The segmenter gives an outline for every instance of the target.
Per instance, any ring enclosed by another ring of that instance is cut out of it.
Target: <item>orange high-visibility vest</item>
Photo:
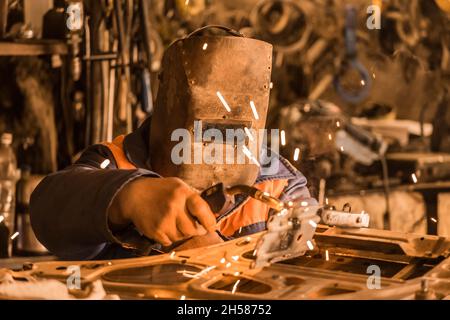
[[[249,198],[238,207],[235,210],[220,221],[218,230],[223,236],[230,237],[236,234],[239,236],[240,230],[245,227],[267,221],[270,208],[266,204],[252,198]],[[122,135],[117,137],[111,142],[101,143],[104,145],[112,152],[118,168],[128,170],[138,169],[127,158],[123,149],[123,143],[125,136]],[[266,192],[273,196],[278,198],[288,184],[288,179],[278,179],[276,180],[270,180],[255,184],[255,187],[262,191]]]

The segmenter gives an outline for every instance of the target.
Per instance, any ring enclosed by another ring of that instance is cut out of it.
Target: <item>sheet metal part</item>
[[[83,261],[65,262],[57,261],[37,263],[14,273],[15,277],[42,279],[56,279],[65,282],[67,278],[67,267],[74,265],[80,266],[82,287],[100,278],[108,294],[117,294],[123,299],[180,299],[183,295],[187,299],[383,299],[449,298],[450,293],[450,240],[442,237],[406,234],[389,231],[369,229],[351,229],[331,228],[319,224],[315,233],[316,246],[303,256],[261,268],[250,268],[254,261],[253,253],[256,245],[263,233],[204,248],[175,252],[170,254],[132,259],[105,261]],[[378,265],[381,271],[381,288],[376,290],[369,289],[367,285],[369,275],[366,268],[371,265]],[[423,295],[424,280],[427,290],[433,294]]]

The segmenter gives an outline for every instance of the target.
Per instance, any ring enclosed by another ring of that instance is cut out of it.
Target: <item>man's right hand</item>
[[[168,246],[178,241],[205,234],[205,230],[198,228],[197,220],[208,232],[214,232],[216,222],[215,217],[207,203],[203,200],[198,192],[178,178],[149,178],[143,177],[135,180],[125,185],[114,198],[108,211],[109,220],[110,224],[119,226],[133,223],[139,231],[149,238],[158,242],[164,246]]]

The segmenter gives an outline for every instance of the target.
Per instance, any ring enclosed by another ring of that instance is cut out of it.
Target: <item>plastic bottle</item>
[[[11,237],[14,231],[15,213],[15,199],[16,183],[18,179],[17,161],[11,145],[13,137],[11,133],[3,133],[0,138],[0,225],[1,223],[0,232],[1,233],[0,238],[1,239],[0,246],[0,256],[9,257],[12,255],[12,241]]]

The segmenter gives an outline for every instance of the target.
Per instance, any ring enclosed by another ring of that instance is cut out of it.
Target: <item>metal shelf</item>
[[[34,40],[30,41],[10,42],[0,41],[0,56],[28,56],[51,55],[57,54],[62,55],[68,55],[68,49],[66,43],[59,41],[44,41]]]

